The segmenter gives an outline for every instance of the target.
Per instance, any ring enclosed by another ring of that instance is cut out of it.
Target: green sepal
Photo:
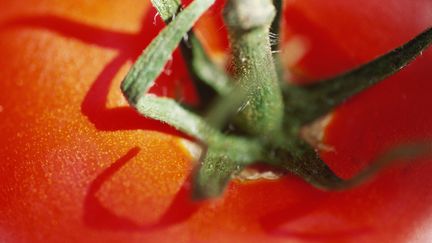
[[[232,88],[232,83],[231,79],[227,73],[215,64],[210,58],[205,51],[202,45],[196,36],[191,37],[193,38],[189,37],[189,41],[192,51],[192,58],[191,60],[193,69],[196,75],[204,82],[208,85],[212,87],[218,94],[220,96],[226,95]]]
[[[211,142],[218,139],[222,136],[219,132],[204,122],[202,118],[195,114],[185,109],[179,104],[172,99],[160,97],[147,93],[151,86],[153,86],[156,79],[162,71],[165,64],[180,41],[202,14],[210,7],[214,0],[195,0],[184,10],[177,15],[160,33],[147,47],[128,73],[121,85],[122,90],[131,105],[141,114],[147,117],[155,119],[168,124],[202,142]],[[171,7],[164,7],[164,3],[160,1],[154,0],[153,2],[160,11],[161,16],[165,19],[169,18],[179,6],[177,1],[169,1]]]
[[[312,121],[328,113],[349,98],[361,92],[382,80],[399,71],[412,61],[426,49],[432,43],[432,29],[431,27],[407,43],[372,61],[337,77],[321,81],[314,84],[301,86],[287,85],[284,88],[284,93],[286,120],[293,124],[304,124]]]
[[[218,96],[222,96],[228,92],[230,88],[230,79],[228,75],[210,59],[199,40],[192,29],[183,37],[183,38],[180,44],[180,48],[189,72],[190,73],[201,102],[201,106],[205,108]],[[181,10],[181,3],[177,0],[152,0],[152,3],[158,11],[162,19],[168,24],[170,23]]]
[[[182,11],[172,20],[170,24],[163,29],[160,33],[147,47],[135,63],[123,81],[121,87],[123,92],[131,105],[134,106],[148,91],[162,71],[166,63],[170,58],[174,50],[185,35],[192,27],[198,19],[214,2],[214,0],[196,0]]]
[[[135,106],[135,109],[141,114],[149,118],[155,119],[174,127],[186,134],[202,142],[210,142],[220,135],[219,131],[210,126],[199,116],[185,109],[178,103],[170,98],[160,97],[149,94],[141,98]]]
[[[348,189],[363,183],[374,176],[384,168],[394,164],[399,161],[406,162],[410,162],[419,158],[432,156],[432,141],[421,142],[417,143],[404,144],[391,148],[378,156],[367,166],[351,178],[346,179],[342,179],[329,168],[325,162],[321,160],[317,151],[304,141],[299,139],[286,142],[279,147],[273,148],[271,157],[266,161],[275,166],[281,168],[298,176],[315,187],[324,190],[329,190],[334,191]]]
[[[270,164],[283,169],[300,177],[317,188],[326,188],[331,185],[342,183],[343,180],[339,177],[321,160],[317,151],[303,140],[299,138],[295,138],[291,139],[285,139],[279,144],[268,149],[270,157],[267,158],[266,162]]]
[[[228,92],[224,97],[216,100],[211,106],[209,110],[205,115],[205,119],[209,125],[217,129],[222,130],[228,123],[232,123],[229,125],[234,125],[232,122],[238,112],[242,110],[247,103],[248,91],[253,90],[253,87],[244,87],[237,85]],[[255,86],[252,83],[251,86]]]
[[[193,198],[196,200],[200,200],[217,197],[222,193],[234,173],[241,171],[244,167],[253,163],[256,161],[262,161],[265,157],[266,151],[263,151],[264,147],[260,140],[250,138],[250,139],[233,136],[223,135],[216,139],[202,146],[205,148],[198,165],[195,169],[192,186],[193,186]]]
[[[192,195],[195,200],[200,200],[217,197],[223,192],[228,183],[231,179],[232,175],[236,172],[240,171],[244,166],[237,163],[228,156],[227,157],[226,151],[221,151],[219,148],[209,147],[202,158],[200,164],[196,168],[193,179],[193,193]]]
[[[263,159],[265,152],[262,145],[259,140],[251,139],[247,139],[231,136],[225,136],[221,139],[213,142],[206,146],[199,161],[199,165],[195,169],[192,186],[193,186],[193,198],[196,200],[218,197],[224,190],[234,173],[239,172],[246,166]]]
[[[432,141],[428,141],[426,142],[421,142],[406,144],[399,145],[386,151],[378,156],[368,166],[351,178],[344,180],[340,182],[326,185],[323,185],[323,189],[332,190],[343,190],[351,188],[357,186],[362,183],[370,179],[385,168],[398,162],[409,163],[417,159],[424,158],[431,158],[432,154]]]
[[[179,0],[151,0],[152,5],[156,8],[158,12],[162,19],[166,22],[170,22],[173,17],[177,14],[181,6],[181,4]]]
[[[223,69],[219,68],[210,58],[205,51],[201,43],[192,30],[191,30],[183,40],[180,45],[183,56],[200,100],[200,104],[197,111],[205,111],[211,103],[216,99],[221,97],[229,91],[230,87],[230,79]]]

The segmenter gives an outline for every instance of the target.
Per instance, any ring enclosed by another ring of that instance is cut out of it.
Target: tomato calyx
[[[376,59],[353,70],[333,78],[305,86],[290,85],[282,77],[278,57],[270,43],[270,27],[279,29],[279,18],[282,6],[281,1],[261,0],[228,0],[224,10],[224,17],[230,35],[234,73],[230,75],[213,63],[192,30],[193,25],[202,14],[213,4],[214,0],[195,0],[183,9],[178,0],[152,0],[160,15],[167,25],[143,52],[123,81],[122,90],[129,102],[140,114],[166,123],[194,138],[202,145],[204,149],[194,175],[193,191],[195,199],[202,199],[219,196],[233,175],[254,162],[260,161],[295,174],[317,187],[325,189],[344,189],[355,185],[369,177],[384,166],[394,160],[395,156],[409,158],[428,153],[431,149],[430,143],[410,144],[391,150],[379,157],[373,165],[351,179],[345,180],[338,177],[320,158],[315,149],[300,136],[300,132],[303,127],[326,115],[346,100],[398,71],[412,61],[432,43],[432,29],[428,29],[404,45]],[[196,108],[186,108],[172,99],[147,94],[154,81],[162,71],[171,54],[179,43],[201,98],[201,105]]]

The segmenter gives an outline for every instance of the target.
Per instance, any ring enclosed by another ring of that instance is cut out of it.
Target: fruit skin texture
[[[354,242],[427,242],[431,240],[432,212],[432,162],[425,159],[409,165],[399,165],[385,171],[372,181],[351,190],[342,192],[321,192],[293,176],[286,176],[276,181],[232,182],[222,198],[210,202],[195,203],[190,201],[188,178],[193,162],[178,138],[179,133],[160,123],[141,118],[128,108],[118,88],[131,63],[162,26],[160,19],[153,25],[154,10],[150,9],[150,1],[19,0],[3,3],[0,12],[0,51],[4,58],[0,59],[0,158],[0,241],[11,242],[201,242]],[[305,54],[301,59],[286,64],[294,67],[299,80],[310,80],[334,74],[366,61],[408,40],[432,23],[431,2],[426,0],[413,2],[409,0],[363,1],[359,7],[354,1],[336,0],[331,1],[304,0],[286,2],[283,46],[288,47],[292,40],[304,40]],[[324,160],[341,176],[350,177],[381,151],[398,143],[432,137],[432,113],[428,112],[430,105],[432,51],[429,50],[402,72],[350,100],[338,110],[325,132],[324,143],[334,149],[322,153]],[[197,102],[183,63],[176,52],[172,64],[153,90],[157,94],[174,96],[179,92],[189,102]],[[217,33],[206,41],[219,59],[223,59],[226,43],[220,21],[207,17],[199,24],[202,32]],[[222,5],[219,1],[213,12],[218,12]]]

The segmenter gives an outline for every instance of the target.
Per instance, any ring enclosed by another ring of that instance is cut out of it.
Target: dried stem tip
[[[249,30],[257,27],[268,26],[271,24],[275,16],[276,12],[271,0],[229,0],[225,8],[224,14],[225,18],[225,22],[230,28],[244,30]]]

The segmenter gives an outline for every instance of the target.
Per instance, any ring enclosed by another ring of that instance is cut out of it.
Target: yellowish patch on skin
[[[320,151],[334,151],[334,147],[324,143],[323,141],[325,133],[325,129],[332,119],[332,113],[329,114],[303,127],[300,132],[300,136],[307,142],[315,148],[319,150]]]
[[[287,41],[282,42],[282,47],[280,52],[282,62],[284,67],[290,67],[289,71],[284,71],[284,80],[292,80],[292,73],[298,73],[299,71],[295,68],[299,61],[305,56],[309,49],[309,44],[308,40],[304,37],[299,35],[291,36]]]
[[[197,162],[200,158],[203,151],[202,147],[198,144],[185,139],[180,139],[180,143],[185,149],[189,154],[192,160],[192,161]]]
[[[308,50],[309,48],[309,44],[307,39],[299,35],[295,35],[297,36],[290,37],[283,45],[282,52],[282,59],[287,66],[293,66],[297,64],[304,56]]]

